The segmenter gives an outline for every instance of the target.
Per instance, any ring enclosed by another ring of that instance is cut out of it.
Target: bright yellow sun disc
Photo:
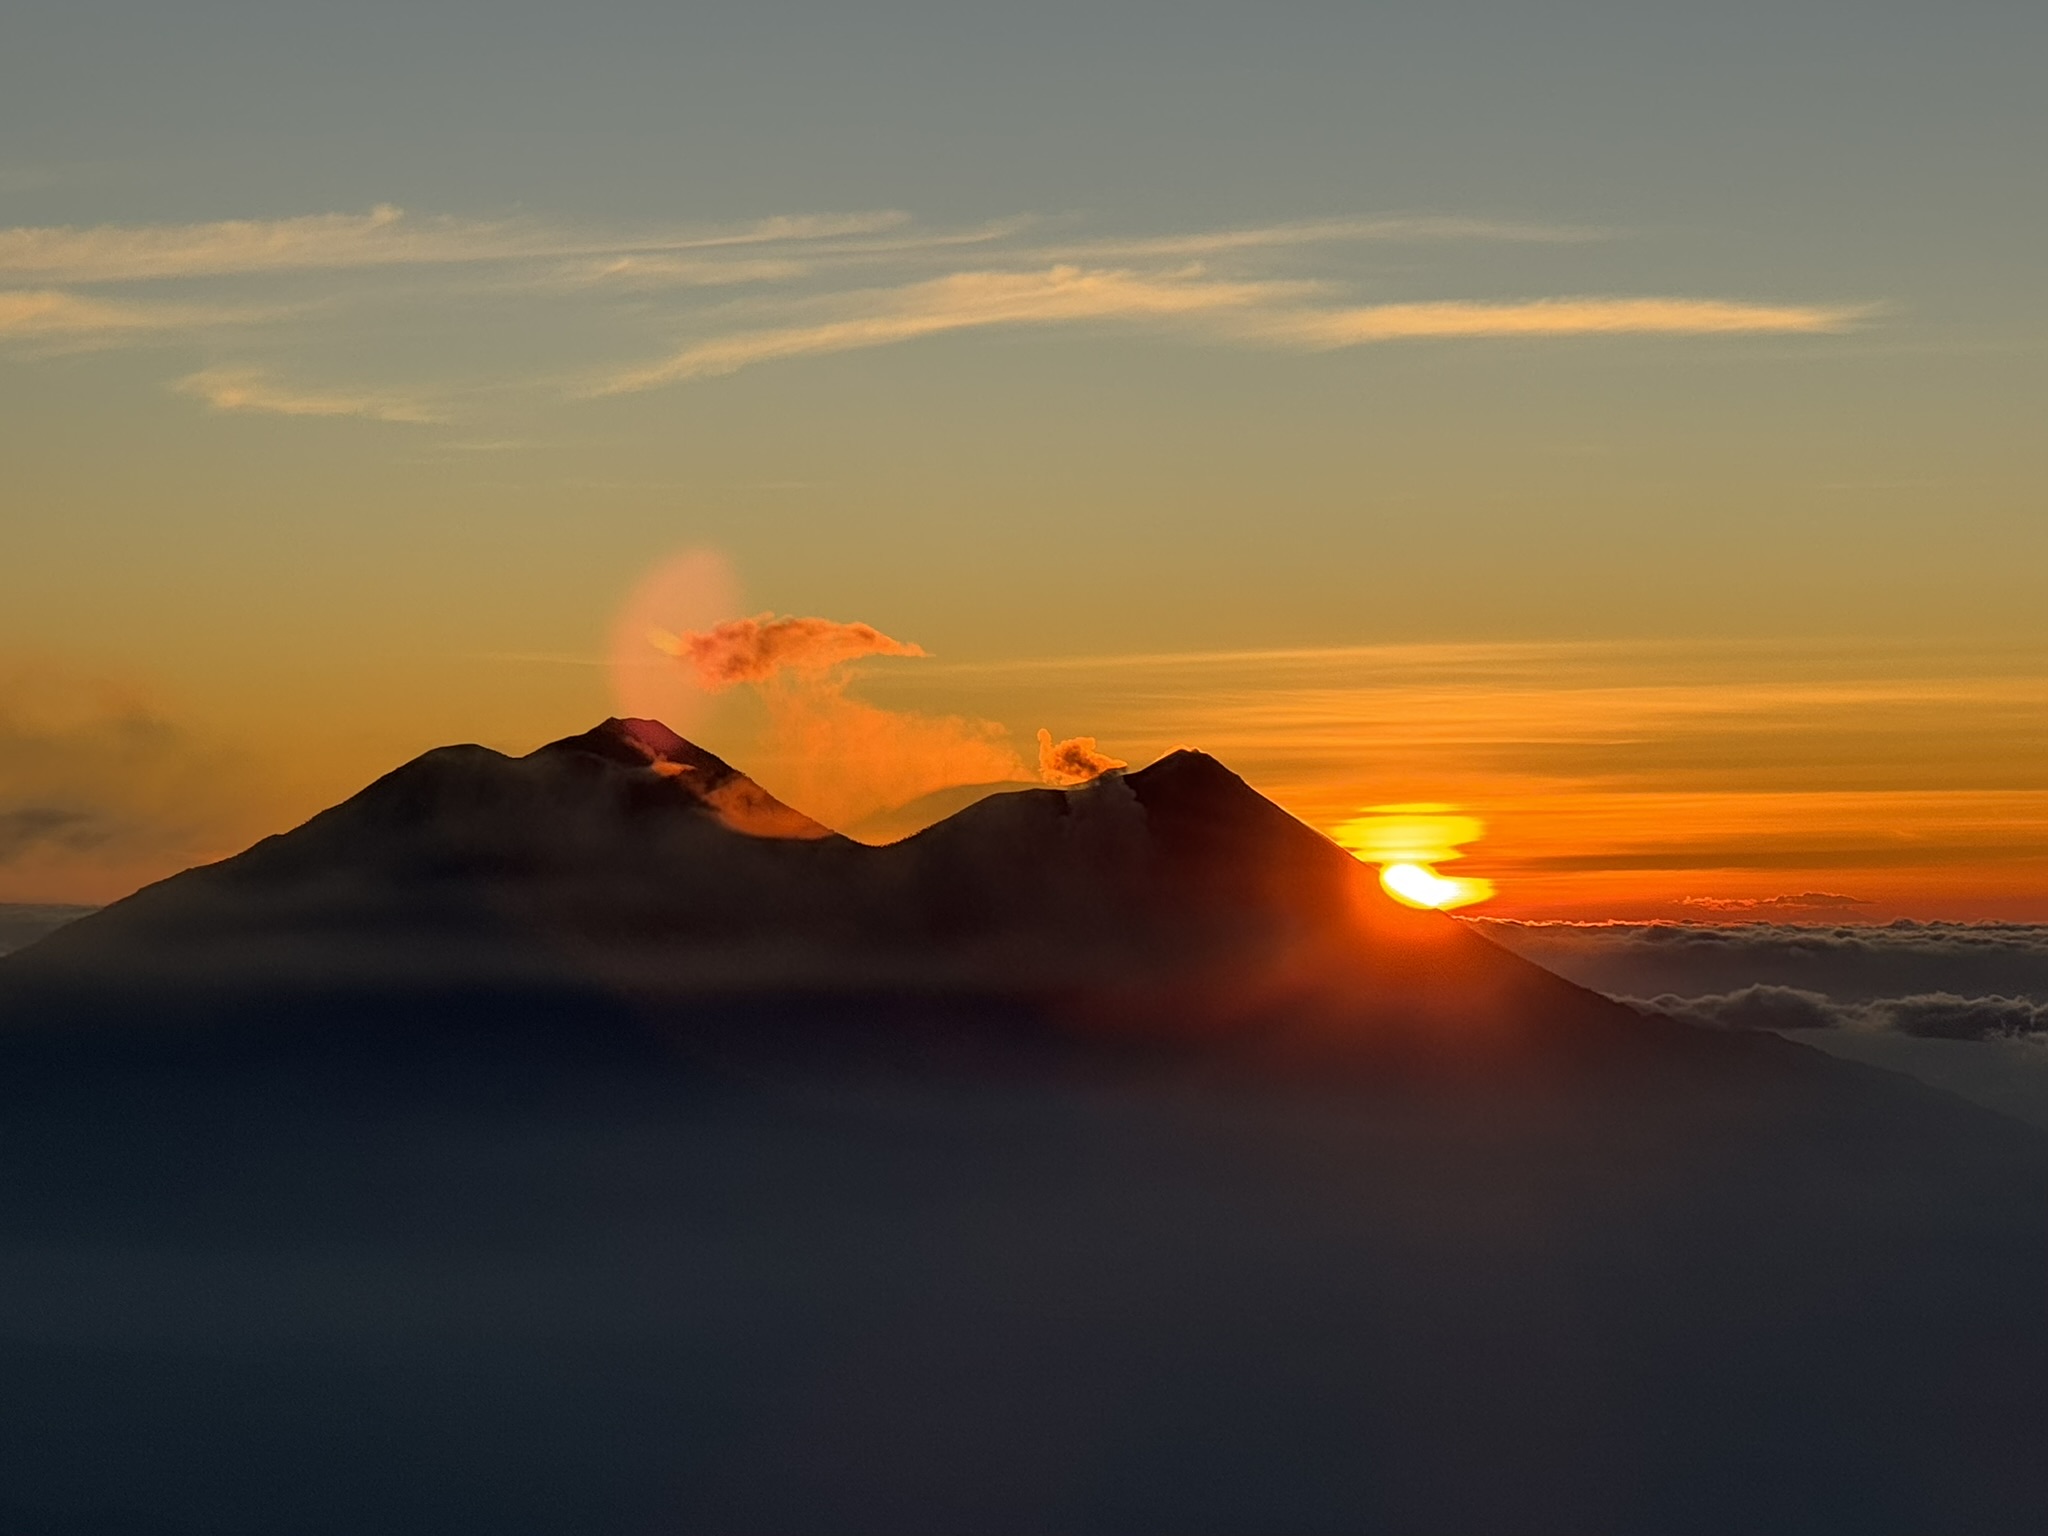
[[[1438,909],[1463,905],[1482,900],[1492,895],[1492,884],[1486,880],[1442,877],[1425,865],[1405,862],[1383,866],[1380,876],[1383,887],[1398,900],[1415,907]]]

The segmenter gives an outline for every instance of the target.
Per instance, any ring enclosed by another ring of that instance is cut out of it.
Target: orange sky
[[[683,663],[643,638],[640,671],[625,673],[601,650],[477,659],[459,709],[393,675],[378,719],[327,689],[280,687],[255,714],[203,716],[140,690],[64,675],[2,679],[14,734],[7,787],[19,803],[94,807],[99,819],[54,826],[0,868],[0,900],[101,900],[294,823],[420,749],[467,736],[515,753],[625,709],[659,713],[803,809],[848,828],[950,784],[1038,780],[1038,731],[1097,738],[1103,752],[1139,765],[1182,744],[1209,750],[1304,820],[1333,833],[1372,807],[1433,802],[1477,824],[1440,872],[1493,882],[1492,915],[1883,921],[1894,917],[2048,919],[2048,671],[2027,647],[1846,642],[1561,642],[1424,644],[967,660],[938,655],[867,656],[705,691]],[[734,599],[716,586],[665,612],[671,638]],[[642,620],[644,602],[621,592],[616,611]]]
[[[853,824],[960,781],[1036,777],[1040,729],[1135,764],[1195,744],[1324,830],[1379,804],[1449,803],[1484,824],[1447,871],[1496,885],[1489,911],[1522,915],[2048,916],[2048,432],[2048,202],[2029,196],[2048,124],[2040,5],[1769,18],[1708,6],[1565,11],[1320,5],[1279,25],[1257,8],[1096,7],[1076,31],[1023,6],[790,18],[773,7],[627,6],[597,26],[508,11],[491,28],[394,26],[376,5],[270,8],[259,28],[116,0],[112,8],[31,6],[0,64],[0,900],[103,900],[292,824],[423,749],[466,739],[521,753],[622,709],[657,714],[820,818]],[[622,688],[613,652],[766,612],[875,626],[907,652],[706,693],[652,646]]]
[[[2028,650],[1870,643],[1601,642],[1400,646],[1087,659],[958,669],[920,684],[916,662],[888,671],[888,696],[942,695],[949,705],[978,688],[1016,713],[1033,709],[1096,729],[1107,747],[1138,762],[1183,742],[1213,751],[1306,821],[1331,831],[1372,805],[1446,803],[1484,823],[1450,873],[1493,880],[1499,894],[1484,910],[1506,916],[1712,916],[1756,910],[1798,920],[1885,920],[1895,916],[2048,918],[2048,680]]]

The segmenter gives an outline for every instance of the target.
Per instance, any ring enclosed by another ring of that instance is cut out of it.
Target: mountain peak
[[[656,719],[610,717],[586,732],[549,743],[528,756],[537,760],[579,754],[634,768],[646,768],[701,804],[729,829],[757,837],[812,840],[835,836],[832,830],[777,799],[753,780],[712,753],[690,742]]]
[[[1353,862],[1321,835],[1278,806],[1217,759],[1199,750],[1179,748],[1140,770],[1121,776],[1155,828],[1178,832],[1208,844],[1234,849],[1249,839],[1292,851],[1295,855],[1341,867]]]
[[[668,764],[687,771],[706,773],[708,777],[723,778],[738,772],[719,758],[683,738],[660,721],[651,719],[610,717],[586,732],[545,744],[529,756],[566,752],[581,752],[636,766]]]
[[[1162,784],[1169,782],[1195,787],[1200,786],[1211,792],[1226,793],[1243,792],[1257,794],[1242,778],[1209,753],[1180,746],[1141,769],[1124,773],[1127,778]]]

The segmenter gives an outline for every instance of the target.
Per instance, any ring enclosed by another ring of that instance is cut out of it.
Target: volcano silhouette
[[[1271,1046],[1470,1050],[1511,1039],[1566,1055],[1595,1040],[1625,1051],[1656,1035],[1690,1041],[1504,952],[1447,917],[1394,904],[1359,862],[1200,752],[1179,750],[1144,769],[1071,788],[993,794],[902,842],[871,848],[834,833],[655,721],[615,719],[516,759],[473,745],[432,750],[300,827],[227,861],[169,879],[57,934],[18,960],[0,980],[73,997],[143,992],[159,1007],[182,992],[225,993],[580,988],[670,1013],[710,1002],[1003,1000],[1103,1034]]]
[[[900,842],[873,848],[834,833],[653,721],[614,720],[516,759],[472,745],[430,751],[293,831],[160,883],[0,960],[0,1528],[10,1532],[394,1533],[913,1532],[2038,1532],[2048,1521],[2048,1137],[1915,1084],[1782,1041],[1646,1018],[1503,952],[1451,917],[1395,906],[1358,862],[1197,751],[1078,787],[995,794]]]

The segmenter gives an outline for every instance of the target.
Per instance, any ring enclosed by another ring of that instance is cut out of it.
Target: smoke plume
[[[1042,728],[1037,732],[1039,773],[1044,782],[1057,787],[1070,787],[1085,783],[1111,771],[1127,767],[1128,763],[1098,751],[1095,738],[1083,736],[1054,742],[1049,730]]]
[[[844,828],[939,791],[961,785],[1009,782],[1028,776],[1002,725],[985,720],[883,708],[851,696],[850,663],[871,656],[924,657],[923,647],[890,637],[871,625],[768,613],[719,623],[707,631],[647,636],[659,648],[686,665],[703,690],[714,693],[744,683],[754,690],[766,712],[760,767],[780,797],[828,825]]]

